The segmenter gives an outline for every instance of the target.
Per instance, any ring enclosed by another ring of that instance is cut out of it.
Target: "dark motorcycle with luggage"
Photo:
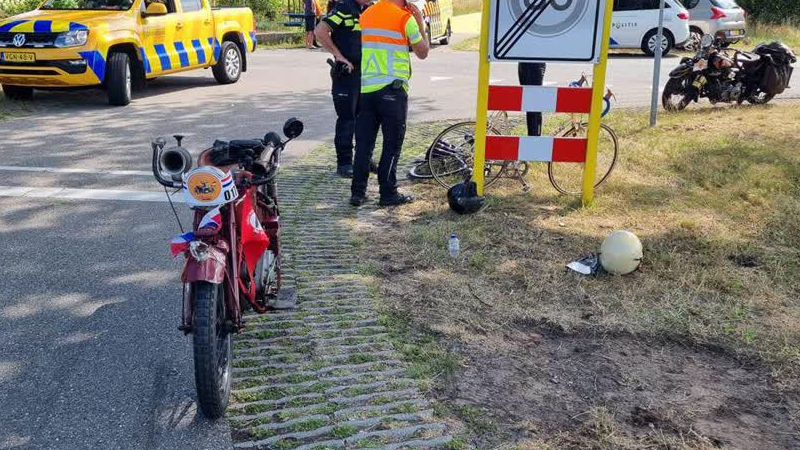
[[[792,66],[797,60],[793,51],[783,43],[775,42],[760,44],[751,52],[745,52],[729,49],[729,44],[706,34],[702,39],[700,48],[693,58],[686,57],[682,59],[680,65],[670,73],[670,79],[664,89],[662,96],[662,104],[667,111],[679,111],[685,109],[692,101],[698,102],[700,98],[708,98],[712,104],[721,103],[734,103],[741,104],[745,101],[755,105],[765,104],[786,90],[789,86],[793,70]]]

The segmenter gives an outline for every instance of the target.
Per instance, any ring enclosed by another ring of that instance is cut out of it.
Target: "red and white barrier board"
[[[490,160],[504,160],[538,162],[568,162],[581,163],[585,162],[587,149],[587,138],[570,138],[545,136],[529,137],[503,136],[486,136],[486,146],[485,159]]]
[[[489,86],[488,110],[501,111],[521,111],[542,112],[575,113],[587,114],[591,111],[592,93],[592,88],[558,87],[532,86]]]

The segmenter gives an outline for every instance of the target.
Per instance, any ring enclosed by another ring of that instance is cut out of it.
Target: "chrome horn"
[[[182,181],[182,175],[192,169],[192,158],[189,152],[180,145],[184,136],[178,135],[174,135],[178,146],[161,151],[158,159],[160,172],[164,174],[175,181]]]

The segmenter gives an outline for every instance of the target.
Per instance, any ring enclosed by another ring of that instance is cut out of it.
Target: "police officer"
[[[331,71],[333,104],[337,115],[334,141],[337,155],[337,173],[344,177],[353,177],[353,143],[360,88],[361,34],[359,19],[363,8],[372,0],[337,0],[331,9],[315,29],[315,35],[324,48],[334,56],[336,62]]]
[[[424,36],[424,22],[419,9],[403,0],[380,0],[362,14],[361,96],[356,128],[356,151],[350,203],[355,206],[362,206],[367,200],[366,192],[369,174],[369,165],[376,141],[379,126],[383,136],[383,146],[378,169],[378,178],[380,193],[379,206],[393,206],[411,202],[412,198],[398,193],[396,175],[397,163],[402,147],[406,128],[409,82],[411,75],[410,46],[416,56],[421,59],[428,58],[429,44]]]
[[[520,62],[518,65],[518,74],[520,85],[525,85],[542,86],[546,70],[546,63],[538,63]],[[529,136],[541,136],[542,130],[542,124],[543,120],[541,112],[527,112],[526,117],[527,127]]]

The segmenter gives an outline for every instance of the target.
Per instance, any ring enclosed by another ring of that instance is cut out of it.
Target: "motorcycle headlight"
[[[57,47],[72,47],[85,45],[87,41],[89,31],[81,29],[82,30],[75,30],[62,33],[58,35],[54,44]]]

